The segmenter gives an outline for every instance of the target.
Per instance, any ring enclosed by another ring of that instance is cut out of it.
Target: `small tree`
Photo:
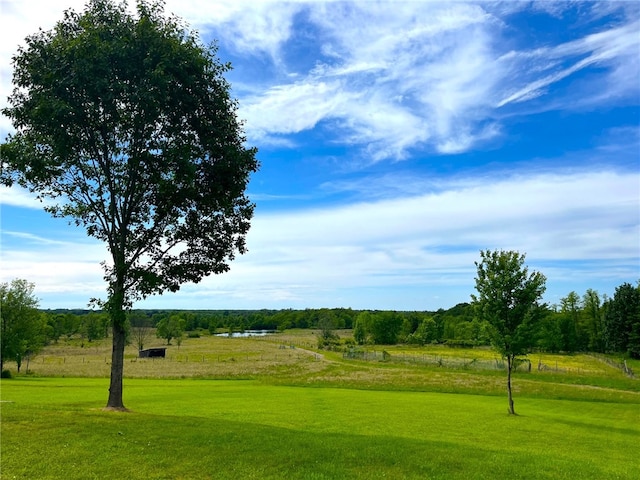
[[[171,339],[175,338],[178,339],[182,337],[184,330],[185,321],[178,314],[173,314],[161,320],[157,325],[156,335],[160,338],[166,339],[168,345],[170,345]]]
[[[104,328],[105,322],[108,323],[108,319],[105,319],[106,315],[101,312],[90,312],[80,317],[81,325],[80,330],[82,334],[83,338],[86,338],[90,342],[105,337],[106,329]]]
[[[603,313],[602,302],[599,293],[595,290],[589,288],[583,296],[582,304],[587,320],[588,343],[588,347],[591,351],[604,352],[603,320]]]
[[[410,334],[409,343],[416,343],[422,345],[429,343],[431,343],[436,340],[437,330],[437,326],[435,321],[431,316],[426,316],[419,325],[415,332],[411,336]]]
[[[66,217],[108,246],[110,261],[103,263],[107,288],[106,300],[98,303],[109,313],[113,333],[108,408],[123,409],[123,373],[126,336],[126,314],[135,301],[166,291],[176,292],[184,282],[199,282],[204,276],[226,272],[236,253],[245,253],[245,239],[255,207],[244,194],[251,173],[257,170],[256,149],[246,147],[241,123],[236,116],[237,102],[230,97],[230,86],[223,76],[231,67],[218,61],[215,46],[205,46],[179,19],[164,16],[162,1],[137,0],[137,15],[129,13],[127,1],[89,0],[83,13],[67,11],[51,32],[42,30],[26,38],[26,43],[13,58],[13,92],[3,113],[12,120],[16,132],[2,148],[1,184],[18,183],[41,197],[55,200],[46,209],[55,216]]]
[[[129,321],[131,328],[131,333],[133,340],[138,348],[138,350],[143,350],[145,342],[150,338],[152,329],[151,326],[151,321],[146,314],[139,311],[129,312]]]
[[[58,341],[63,332],[63,323],[64,315],[60,314],[49,313],[45,314],[46,324],[45,337],[47,342],[54,341],[52,342],[58,343]]]
[[[371,316],[370,312],[364,311],[365,312],[360,312],[356,318],[353,330],[354,339],[356,343],[361,345],[367,342],[368,335],[367,331]]]
[[[524,264],[525,255],[514,251],[481,251],[481,262],[475,262],[477,269],[477,275],[475,279],[477,294],[472,296],[477,316],[482,320],[486,320],[490,326],[490,335],[492,346],[507,360],[507,385],[509,413],[515,414],[511,385],[511,376],[517,358],[527,354],[534,341],[531,325],[540,317],[539,301],[545,290],[546,277],[537,271],[529,274],[528,269]]]
[[[34,284],[22,279],[15,279],[10,284],[6,283],[0,284],[0,371],[3,370],[5,360],[16,360],[19,373],[23,359],[27,359],[38,351],[44,344],[45,320],[42,314],[38,309],[38,301],[34,294]]]
[[[318,335],[318,348],[323,349],[331,349],[339,344],[339,335],[335,331],[335,327],[333,315],[330,313],[322,312],[318,321],[318,327],[320,331]]]

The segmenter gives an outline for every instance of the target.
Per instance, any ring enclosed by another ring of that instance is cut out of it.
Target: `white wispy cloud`
[[[435,151],[445,154],[464,152],[503,134],[500,107],[524,103],[545,96],[559,82],[585,69],[596,67],[602,70],[561,102],[554,100],[537,109],[569,109],[606,102],[615,97],[627,98],[638,93],[640,37],[636,34],[640,27],[636,19],[559,45],[531,48],[527,45],[509,52],[501,51],[502,35],[506,25],[491,4],[386,2],[380,3],[308,4],[308,19],[321,33],[318,39],[326,56],[311,70],[298,75],[294,83],[281,83],[243,100],[242,116],[246,119],[250,137],[265,139],[271,134],[298,133],[315,127],[324,120],[333,121],[339,128],[336,141],[361,147],[361,154],[373,161],[405,158],[408,150],[417,146],[431,146]],[[554,5],[554,16],[570,5]],[[287,115],[280,115],[285,107]]]
[[[339,107],[345,101],[344,97],[350,95],[342,90],[338,82],[329,82],[319,81],[314,83],[305,82],[276,86],[261,94],[259,98],[245,98],[245,107],[241,107],[240,117],[251,119],[250,128],[256,137],[261,138],[268,133],[276,134],[289,133],[294,133],[315,127],[321,120],[337,116]]]
[[[166,11],[171,12],[187,20],[190,26],[200,31],[206,32],[213,25],[219,35],[219,40],[233,46],[238,52],[254,54],[259,52],[269,55],[274,59],[278,59],[281,45],[290,38],[294,16],[303,8],[305,2],[295,1],[263,0],[259,2],[248,0],[190,0],[186,2],[178,0],[167,0],[166,5]]]
[[[503,51],[503,37],[508,27],[506,13],[529,8],[542,9],[557,17],[576,5],[569,2],[537,4],[516,1],[509,5],[480,2],[257,2],[229,0],[184,2],[168,0],[166,9],[184,18],[193,27],[219,38],[229,50],[245,56],[266,56],[277,73],[265,74],[263,90],[245,93],[240,100],[240,116],[247,120],[246,126],[250,141],[267,145],[296,145],[289,137],[322,124],[336,134],[334,141],[359,147],[361,156],[373,161],[405,158],[409,149],[422,146],[443,154],[462,153],[503,134],[500,108],[522,104],[545,96],[560,81],[594,66],[601,70],[562,101],[548,102],[545,108],[567,109],[637,95],[640,60],[637,53],[640,48],[638,10],[626,5],[589,5],[593,17],[626,11],[629,19],[559,45],[529,47],[521,44],[516,50]],[[10,90],[10,57],[18,43],[38,25],[49,29],[65,7],[83,8],[83,0],[38,2],[38,8],[33,7],[34,2],[3,0],[3,40],[0,52],[3,94]],[[283,52],[299,29],[305,30],[323,53],[306,71],[287,60]],[[0,134],[12,130],[6,119],[1,119]]]
[[[49,308],[57,306],[72,308],[85,308],[91,298],[105,298],[106,285],[103,279],[104,273],[100,262],[107,259],[107,251],[105,246],[98,242],[87,241],[81,230],[77,230],[78,241],[70,240],[62,241],[25,232],[11,232],[3,231],[3,246],[0,252],[0,263],[1,267],[0,282],[8,282],[16,278],[26,279],[36,285],[36,296],[45,299],[44,307]],[[69,236],[74,235],[71,230]]]
[[[335,208],[289,214],[274,214],[255,219],[254,227],[266,237],[252,233],[252,239],[262,249],[265,244],[286,246],[289,241],[299,245],[325,244],[329,242],[364,245],[410,239],[418,240],[424,247],[445,245],[468,244],[470,238],[475,239],[474,244],[480,246],[491,242],[496,230],[510,231],[512,244],[522,235],[522,243],[532,236],[547,235],[539,227],[547,227],[550,235],[580,227],[585,228],[584,221],[595,222],[598,230],[612,224],[627,224],[637,206],[638,174],[618,174],[611,171],[570,175],[550,174],[534,176],[516,176],[496,181],[483,177],[456,181],[451,186],[441,185],[440,191],[416,196],[353,204]],[[576,246],[561,244],[549,245],[550,250],[537,252],[546,258],[583,258],[584,254]],[[612,243],[601,245],[600,258],[638,253],[631,250],[612,249]],[[462,238],[452,233],[463,230],[467,233]],[[610,243],[618,240],[612,237]]]
[[[608,68],[609,72],[604,78],[604,84],[615,90],[619,94],[637,93],[640,73],[638,54],[640,47],[640,21],[635,21],[618,28],[592,34],[580,39],[553,47],[537,49],[529,52],[512,53],[502,58],[511,60],[514,66],[522,65],[519,59],[534,62],[536,75],[542,75],[498,102],[497,106],[501,107],[509,103],[524,101],[543,95],[547,87],[585,68],[596,65],[602,68]],[[602,100],[602,94],[584,100],[590,103],[596,100]],[[609,92],[605,97],[609,98],[613,95]],[[618,79],[614,83],[611,77]]]
[[[12,237],[23,241],[32,243],[33,245],[48,246],[63,246],[66,248],[72,246],[67,242],[56,239],[48,238],[40,236],[27,232],[14,231],[10,231],[3,229],[2,234],[6,237]]]
[[[487,248],[515,249],[526,253],[536,266],[556,261],[569,262],[565,269],[553,265],[555,278],[572,277],[578,263],[583,280],[601,275],[601,261],[618,268],[614,275],[625,278],[637,271],[640,228],[637,222],[629,221],[637,216],[639,174],[604,171],[578,174],[546,174],[498,179],[476,178],[459,179],[428,194],[288,213],[261,214],[255,218],[249,238],[249,253],[235,262],[230,273],[206,280],[200,288],[214,296],[219,289],[229,294],[256,295],[265,304],[272,303],[265,291],[288,292],[290,298],[307,297],[312,290],[328,303],[339,296],[340,289],[375,288],[390,284],[395,291],[413,287],[470,285],[470,291],[479,250]]]
[[[38,200],[34,194],[16,184],[11,187],[0,185],[0,205],[4,205],[17,207],[21,207],[33,209],[41,209],[45,206],[51,203],[46,199],[42,201]]]
[[[557,279],[572,278],[578,270],[583,280],[601,275],[601,262],[606,262],[611,274],[626,280],[637,271],[640,228],[637,220],[640,174],[600,171],[567,174],[545,174],[491,178],[484,177],[462,178],[443,183],[422,194],[289,212],[262,213],[259,209],[248,237],[249,254],[236,258],[229,273],[208,278],[196,286],[185,285],[182,292],[168,297],[175,307],[195,296],[205,305],[232,304],[240,299],[258,307],[309,306],[310,301],[326,306],[339,301],[341,291],[358,288],[386,288],[394,290],[469,286],[471,292],[475,261],[481,248],[515,249],[526,253],[533,267],[560,260],[571,265],[554,264],[550,272]],[[74,291],[84,299],[104,293],[100,261],[107,258],[104,246],[83,241],[44,246],[26,231],[23,241],[5,246],[0,255],[2,266],[0,280],[7,281],[15,277],[27,278],[52,297]],[[407,301],[398,293],[397,302]]]
[[[250,133],[262,138],[267,133],[298,132],[314,127],[322,120],[335,120],[343,142],[363,147],[367,157],[374,161],[390,158],[403,158],[409,148],[432,140],[440,152],[449,153],[465,150],[477,141],[495,135],[496,129],[485,125],[478,129],[474,124],[487,102],[487,91],[498,76],[488,59],[490,37],[485,33],[492,20],[480,7],[471,5],[426,3],[326,4],[309,5],[309,18],[322,32],[323,49],[330,56],[294,84],[277,86],[259,95],[244,99],[245,106],[241,111]],[[281,114],[283,96],[288,99],[286,119]]]

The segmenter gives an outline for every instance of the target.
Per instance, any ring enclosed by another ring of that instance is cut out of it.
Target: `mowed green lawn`
[[[638,448],[640,436],[640,403],[627,401],[555,400],[537,397],[516,397],[517,416],[506,415],[506,399],[501,396],[278,385],[257,380],[125,379],[125,402],[131,413],[106,412],[101,409],[107,397],[107,378],[36,378],[27,376],[1,382],[1,466],[3,479],[339,479],[526,479],[640,479]]]

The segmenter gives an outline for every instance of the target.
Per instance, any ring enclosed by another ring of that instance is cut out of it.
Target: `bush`
[[[326,338],[320,335],[319,334],[317,338],[318,344],[318,349],[333,350],[339,347],[340,339],[337,335]]]
[[[472,340],[462,340],[450,339],[445,342],[445,346],[452,348],[472,348],[476,346],[476,342]]]
[[[1,372],[0,378],[6,379],[10,379],[12,378],[12,374],[10,370],[6,369]]]
[[[412,345],[421,345],[421,346],[425,344],[425,342],[421,335],[419,335],[417,331],[413,333],[408,335],[405,340],[405,343]]]

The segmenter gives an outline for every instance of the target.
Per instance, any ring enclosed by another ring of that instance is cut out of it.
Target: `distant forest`
[[[473,304],[461,303],[451,308],[434,311],[397,311],[355,310],[348,308],[331,308],[296,310],[134,310],[129,313],[130,329],[151,328],[166,329],[168,324],[174,326],[173,339],[185,333],[189,336],[254,330],[319,329],[326,338],[337,338],[329,332],[347,329],[352,330],[353,344],[443,344],[453,347],[468,347],[489,345],[488,325],[475,317]],[[603,352],[621,352],[640,359],[640,283],[636,286],[626,283],[617,288],[614,297],[601,296],[592,289],[581,296],[572,291],[556,305],[543,305],[531,323],[531,350],[569,353],[582,351]],[[80,337],[90,342],[109,335],[109,319],[106,313],[87,310],[44,310],[46,317],[46,338],[56,343],[61,337]]]

